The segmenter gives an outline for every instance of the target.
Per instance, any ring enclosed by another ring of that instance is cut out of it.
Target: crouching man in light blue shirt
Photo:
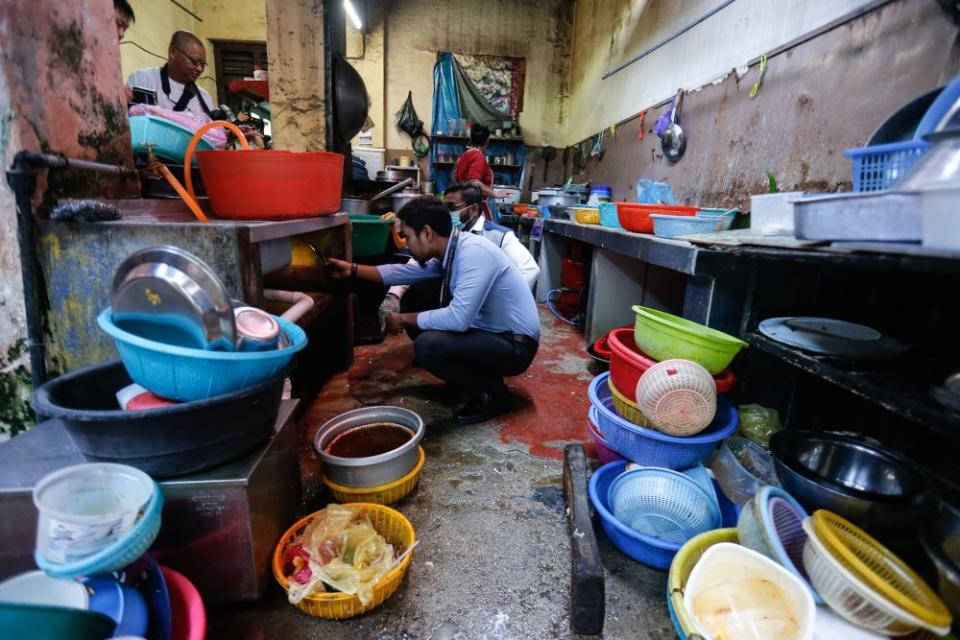
[[[535,301],[529,287],[518,269],[503,251],[484,237],[452,230],[451,218],[446,208],[431,195],[410,200],[398,213],[399,232],[417,263],[400,265],[364,266],[331,259],[327,262],[336,277],[355,277],[389,286],[414,283],[436,278],[441,279],[441,298],[437,309],[416,313],[389,314],[386,319],[387,329],[397,334],[405,328],[415,328],[422,331],[414,341],[416,361],[438,378],[458,387],[478,392],[455,416],[459,424],[470,424],[487,420],[508,410],[511,402],[502,377],[519,375],[528,369],[536,353],[540,337],[539,317]]]

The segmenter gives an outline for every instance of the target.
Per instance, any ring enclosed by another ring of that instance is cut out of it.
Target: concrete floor
[[[255,605],[210,610],[209,638],[272,638],[409,640],[448,639],[547,639],[575,637],[569,626],[570,557],[562,484],[562,449],[569,441],[591,442],[584,426],[589,403],[585,389],[593,375],[579,333],[542,312],[543,337],[540,350],[529,372],[507,381],[515,398],[516,410],[498,420],[467,427],[455,425],[451,414],[463,403],[428,373],[411,367],[412,345],[406,337],[390,336],[383,344],[356,348],[352,370],[331,379],[302,419],[301,461],[304,478],[304,513],[323,507],[329,499],[319,477],[319,465],[310,444],[318,425],[340,412],[364,405],[395,404],[422,414],[428,429],[423,445],[428,457],[418,489],[395,506],[410,520],[421,539],[404,584],[386,604],[363,617],[337,622],[311,618],[286,602],[286,593],[272,584],[263,600]],[[673,638],[664,598],[666,574],[635,563],[612,546],[597,528],[607,577],[605,638]]]

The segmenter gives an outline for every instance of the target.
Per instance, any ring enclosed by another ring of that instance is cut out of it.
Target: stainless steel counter
[[[161,563],[182,572],[197,586],[207,603],[258,599],[273,578],[269,566],[274,546],[284,530],[294,522],[300,494],[300,481],[294,413],[298,401],[283,401],[272,438],[255,449],[217,468],[160,482],[165,499],[160,535],[150,551]],[[35,569],[33,558],[38,515],[32,501],[32,488],[46,473],[86,461],[74,447],[62,425],[56,420],[44,422],[0,445],[0,579],[19,572]]]

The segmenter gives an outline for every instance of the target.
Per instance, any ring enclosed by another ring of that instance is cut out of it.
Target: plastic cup
[[[37,549],[46,560],[53,563],[68,563],[90,556],[118,540],[132,528],[155,489],[155,484],[148,475],[135,468],[120,464],[93,463],[68,467],[52,473],[41,479],[34,490],[33,501],[39,512],[37,535]]]

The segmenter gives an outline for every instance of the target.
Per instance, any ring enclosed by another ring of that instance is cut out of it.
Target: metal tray
[[[922,238],[922,220],[919,194],[915,192],[892,192],[837,194],[804,198],[793,202],[795,237],[802,240],[829,241],[860,241],[919,242]]]
[[[111,301],[114,322],[130,330],[130,323],[137,323],[137,329],[130,332],[162,342],[196,348],[234,350],[236,342],[235,319],[230,297],[225,287],[212,269],[197,257],[181,249],[171,246],[158,246],[136,252],[127,257],[116,270],[112,284]]]

